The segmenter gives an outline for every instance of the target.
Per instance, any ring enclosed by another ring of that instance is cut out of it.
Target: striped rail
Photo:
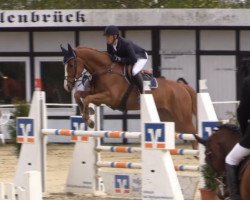
[[[99,167],[117,168],[123,168],[136,169],[140,169],[142,168],[142,164],[140,163],[124,162],[113,162],[103,161],[99,161],[95,164]],[[199,166],[187,165],[175,165],[174,167],[176,171],[199,171]]]
[[[81,136],[103,138],[118,138],[137,139],[141,137],[141,132],[134,132],[112,131],[86,131],[80,130],[58,129],[43,129],[42,128],[41,133],[45,135],[76,136]],[[123,162],[113,162],[101,161],[97,161],[96,165],[99,167],[123,168],[140,169],[142,168],[141,163]],[[141,148],[139,147],[112,146],[97,146],[96,149],[98,151],[115,152],[132,153],[137,152],[141,152]],[[184,149],[174,149],[169,151],[173,155],[198,155],[198,150]],[[175,165],[175,170],[178,171],[198,171],[200,166],[183,165]],[[184,140],[193,140],[195,139],[193,135],[191,134],[176,133],[176,138]]]
[[[185,140],[195,140],[194,136],[192,135],[194,134],[180,133],[176,133],[175,136],[176,139]]]
[[[115,138],[119,138],[136,139],[141,137],[141,132],[132,132],[114,131],[88,131],[78,130],[60,129],[42,129],[41,132],[43,134],[48,135],[52,135],[71,136],[85,136],[96,137]],[[195,140],[194,136],[192,134],[176,133],[175,136],[176,139],[187,140]]]
[[[97,146],[96,149],[98,151],[110,152],[123,153],[130,153],[141,152],[141,148],[139,147],[135,147],[117,146]],[[186,149],[174,149],[170,150],[171,155],[198,155],[199,153],[199,151],[198,150]]]
[[[108,138],[120,138],[135,139],[140,138],[141,134],[141,132],[131,132],[113,131],[88,131],[78,130],[60,129],[42,129],[41,132],[42,134],[47,135],[51,135],[70,136],[84,136]]]

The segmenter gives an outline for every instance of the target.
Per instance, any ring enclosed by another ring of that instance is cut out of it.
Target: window
[[[43,61],[40,63],[41,69],[41,77],[43,90],[46,92],[46,102],[49,103],[70,103],[71,101],[71,93],[69,93],[65,91],[63,86],[64,80],[64,67],[62,63],[63,62],[51,61],[47,62]]]
[[[0,103],[5,104],[9,104],[16,100],[25,100],[27,95],[26,85],[27,77],[26,62],[20,61],[0,61]]]

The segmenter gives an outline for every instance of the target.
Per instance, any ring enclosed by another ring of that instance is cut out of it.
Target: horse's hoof
[[[91,107],[89,107],[89,115],[94,115],[95,114],[95,110]]]
[[[89,119],[87,123],[90,128],[94,128],[95,124],[94,121],[93,121]]]

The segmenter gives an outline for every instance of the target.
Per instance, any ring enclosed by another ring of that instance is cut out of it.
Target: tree
[[[13,1],[0,0],[0,9],[5,10],[9,10],[36,9],[107,9],[142,8],[248,8],[250,5],[250,0],[224,0],[226,1],[220,0],[135,0],[76,0],[66,0],[68,1],[60,0],[51,0],[47,1],[43,0],[11,0]]]

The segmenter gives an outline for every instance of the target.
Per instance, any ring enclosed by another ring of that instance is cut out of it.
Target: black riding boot
[[[142,95],[144,93],[143,84],[143,78],[141,73],[139,73],[135,75],[133,81],[134,79],[134,82]]]
[[[239,188],[238,184],[239,185],[238,181],[237,170],[238,166],[237,166],[226,164],[227,183],[230,195],[231,200],[239,200],[240,198],[239,192]]]

